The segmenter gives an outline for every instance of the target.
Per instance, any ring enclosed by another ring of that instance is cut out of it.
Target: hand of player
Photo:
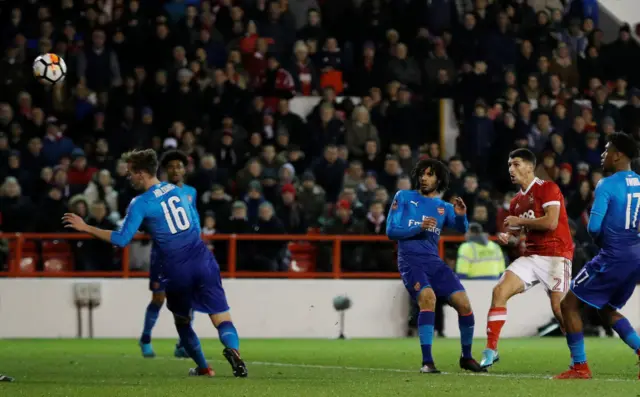
[[[508,245],[511,237],[512,236],[508,233],[499,233],[497,237],[498,237],[498,240],[499,244],[504,245]]]
[[[509,216],[505,218],[504,222],[504,226],[516,228],[521,226],[520,221],[521,221],[519,217],[513,216]]]
[[[65,228],[70,228],[80,232],[85,232],[87,226],[83,219],[77,215],[72,213],[65,213],[62,219]]]
[[[465,215],[467,211],[467,209],[466,205],[461,197],[457,197],[454,202],[454,211],[457,216]]]
[[[421,226],[422,230],[433,229],[437,227],[437,221],[435,218],[429,217],[427,217],[423,219]]]

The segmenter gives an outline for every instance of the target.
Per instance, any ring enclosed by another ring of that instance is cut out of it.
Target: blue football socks
[[[576,333],[567,333],[566,336],[567,343],[571,353],[572,364],[577,364],[586,363],[587,360],[586,355],[584,341],[584,336],[582,332],[578,332]]]
[[[236,329],[232,322],[228,321],[223,321],[225,322],[220,323],[217,328],[219,333],[219,338],[222,344],[227,348],[239,350],[239,337]]]
[[[176,328],[179,334],[182,346],[196,363],[199,369],[205,369],[209,367],[201,347],[199,339],[190,324],[176,324]]]
[[[157,321],[162,305],[158,305],[153,302],[150,302],[146,309],[144,322],[144,326],[140,342],[144,344],[147,344],[151,342],[151,334],[154,327]]]
[[[432,311],[420,311],[418,318],[418,326],[419,336],[422,353],[422,365],[434,363],[431,350],[433,341],[434,333],[435,313]]]
[[[631,325],[627,318],[622,318],[615,323],[612,328],[628,346],[632,348],[636,352],[640,352],[640,337]]]
[[[472,347],[474,332],[474,328],[475,322],[473,312],[463,315],[459,315],[458,321],[461,338],[462,356],[464,358],[472,359]]]

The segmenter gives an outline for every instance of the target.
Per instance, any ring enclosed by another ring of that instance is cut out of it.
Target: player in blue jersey
[[[166,298],[165,291],[165,286],[160,276],[161,265],[158,261],[157,251],[154,244],[151,251],[150,276],[149,287],[152,293],[152,298],[146,309],[142,334],[139,343],[144,357],[149,358],[155,357],[155,353],[152,347],[151,340],[152,331]],[[194,222],[194,226],[200,230],[200,223],[196,208],[197,196],[196,189],[183,183],[188,163],[188,156],[180,151],[174,150],[164,153],[161,159],[160,164],[167,173],[168,181],[182,189],[186,195],[196,215]],[[187,351],[177,342],[174,354],[176,357],[183,358],[189,357]]]
[[[161,265],[160,278],[164,284],[168,309],[173,313],[176,326],[182,346],[198,366],[188,372],[193,376],[214,376],[214,372],[205,358],[198,338],[191,325],[192,311],[207,313],[218,330],[220,340],[224,346],[223,355],[230,363],[235,376],[247,377],[247,369],[239,354],[239,338],[231,319],[225,293],[221,283],[219,266],[201,238],[196,219],[197,214],[184,191],[172,184],[159,181],[157,177],[158,160],[154,150],[131,151],[123,156],[128,165],[129,178],[133,187],[144,192],[132,200],[122,227],[119,231],[103,230],[86,224],[79,216],[67,212],[62,219],[66,227],[90,234],[100,239],[121,247],[127,246],[143,223],[150,233]]]
[[[566,338],[571,353],[572,363],[570,369],[555,377],[557,379],[589,379],[592,375],[587,362],[584,344],[583,327],[580,310],[583,304],[587,304],[598,309],[600,317],[614,329],[625,343],[640,357],[640,337],[625,317],[618,312],[632,295],[640,278],[640,237],[638,237],[640,200],[640,175],[631,171],[630,162],[637,157],[638,151],[635,141],[631,136],[623,133],[614,133],[608,136],[608,142],[602,156],[603,171],[613,174],[601,180],[596,188],[594,200],[588,225],[588,231],[600,248],[598,255],[585,265],[572,281],[570,292],[562,299],[561,308],[566,330]]]
[[[462,353],[459,363],[461,368],[475,372],[486,372],[473,357],[471,353],[475,322],[471,306],[465,290],[456,274],[439,256],[438,242],[441,231],[444,227],[453,228],[461,233],[466,233],[468,226],[465,203],[458,197],[455,202],[455,206],[442,200],[437,195],[448,188],[449,174],[445,165],[437,160],[428,159],[419,161],[412,172],[413,185],[417,190],[397,191],[387,221],[387,235],[390,239],[398,241],[398,266],[404,283],[412,298],[417,300],[420,310],[418,318],[418,326],[422,355],[421,373],[438,373],[431,353],[434,331],[436,297],[447,299],[450,305],[458,312],[461,337]]]

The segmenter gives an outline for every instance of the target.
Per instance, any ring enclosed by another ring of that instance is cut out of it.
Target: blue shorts
[[[434,259],[429,258],[427,262],[421,264],[417,257],[410,260],[398,258],[399,271],[401,275],[403,282],[407,290],[413,299],[417,299],[420,292],[425,288],[432,288],[437,297],[448,298],[456,292],[466,291],[465,290],[458,276],[445,262],[438,258]]]
[[[158,271],[156,266],[152,263],[150,267],[149,290],[155,293],[163,293],[166,288],[166,284],[160,275],[159,271]]]
[[[202,255],[192,255],[189,263],[185,263],[180,269],[175,269],[175,276],[169,271],[164,273],[165,290],[168,309],[176,315],[189,316],[193,310],[211,315],[226,312],[229,308],[224,290],[222,285],[219,267],[211,252],[207,251]]]
[[[154,245],[152,248],[150,258],[150,265],[149,290],[153,293],[164,293],[166,286],[164,281],[160,273],[161,265],[162,264],[158,263],[157,252]]]
[[[571,282],[571,291],[581,300],[591,306],[601,309],[607,305],[619,310],[623,307],[632,295],[640,278],[640,264],[623,261],[613,261],[600,255],[598,255],[588,262]]]

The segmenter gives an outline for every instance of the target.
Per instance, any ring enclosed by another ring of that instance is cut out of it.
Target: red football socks
[[[488,315],[487,328],[487,343],[486,348],[493,350],[497,350],[498,341],[499,339],[501,330],[506,321],[507,317],[507,309],[503,307],[490,308]]]

